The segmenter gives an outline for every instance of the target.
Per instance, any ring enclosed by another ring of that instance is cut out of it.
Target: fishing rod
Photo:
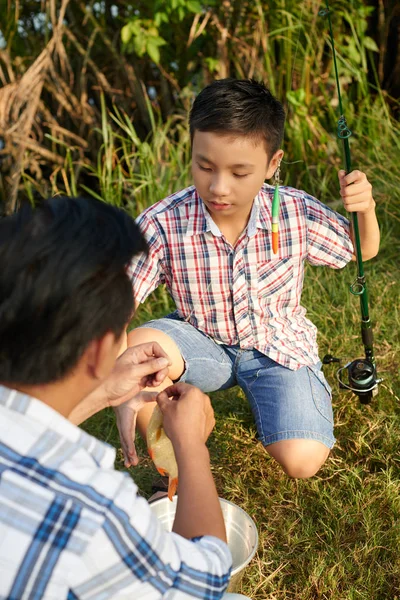
[[[360,298],[361,320],[361,335],[365,353],[365,358],[358,358],[347,363],[337,370],[337,378],[342,389],[350,390],[355,393],[363,404],[368,404],[378,392],[378,385],[382,380],[377,377],[377,372],[373,346],[373,336],[372,325],[369,314],[368,295],[363,263],[357,212],[352,212],[352,224],[357,270],[357,276],[355,280],[350,286],[350,292]],[[331,11],[328,0],[326,0],[326,8],[319,11],[319,15],[327,18],[328,22],[338,97],[339,118],[337,124],[337,136],[343,143],[346,174],[350,173],[352,169],[349,139],[352,133],[348,126],[344,115],[338,71],[331,16]],[[340,363],[340,359],[328,354],[323,359],[323,364]]]

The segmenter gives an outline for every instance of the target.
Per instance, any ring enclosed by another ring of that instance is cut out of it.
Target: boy
[[[168,375],[171,380],[189,382],[208,392],[240,385],[250,403],[261,442],[289,476],[305,478],[314,475],[325,461],[334,443],[330,388],[321,370],[316,341],[316,328],[305,316],[306,311],[300,304],[305,262],[342,269],[354,256],[349,221],[304,192],[285,187],[280,187],[279,248],[275,255],[272,248],[271,206],[274,189],[263,182],[276,174],[283,156],[282,143],[285,115],[283,107],[260,82],[225,79],[210,84],[196,98],[190,116],[194,185],[165,199],[146,210],[137,221],[149,244],[149,254],[136,257],[129,268],[135,284],[135,299],[141,303],[161,283],[165,283],[176,304],[176,312],[163,319],[152,321],[129,333],[128,345],[157,340],[173,362]],[[370,185],[365,174],[355,171],[347,175],[339,173],[341,193],[346,211],[358,211],[364,261],[376,255],[379,247],[379,232]],[[131,432],[132,425],[127,419],[119,429],[128,465],[135,453]],[[144,433],[152,408],[148,404],[138,417],[139,430]]]
[[[167,373],[168,360],[158,344],[147,344],[127,350],[112,368],[133,309],[132,287],[125,269],[136,253],[146,251],[146,245],[136,225],[123,211],[91,199],[58,197],[0,221],[0,598],[41,599],[145,598],[149,600],[196,598],[206,600],[222,598],[229,579],[231,556],[226,545],[224,522],[210,468],[206,441],[215,421],[208,397],[191,386],[180,384],[155,395],[164,417],[164,425],[173,444],[180,471],[181,489],[172,533],[166,533],[128,475],[114,470],[115,450],[72,425],[67,416],[76,423],[104,407],[126,401],[133,413],[146,401],[138,394],[145,385],[160,383]]]

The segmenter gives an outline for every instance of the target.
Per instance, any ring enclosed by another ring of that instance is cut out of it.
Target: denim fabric
[[[227,389],[239,384],[248,399],[256,424],[260,440],[264,446],[283,440],[294,439],[310,439],[319,441],[329,448],[333,447],[335,440],[333,433],[333,415],[331,401],[331,389],[324,376],[320,362],[315,365],[302,367],[295,371],[286,368],[256,350],[243,350],[238,346],[230,346],[219,344],[187,322],[181,320],[175,312],[164,318],[151,321],[141,326],[161,330],[173,340],[179,348],[185,364],[185,370],[179,381],[189,383],[198,387],[206,393]]]

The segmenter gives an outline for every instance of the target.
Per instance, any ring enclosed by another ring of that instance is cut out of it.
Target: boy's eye
[[[211,172],[212,170],[211,168],[202,166],[203,165],[198,164],[198,165],[200,169],[200,170],[208,172]]]
[[[244,178],[248,176],[248,174],[241,174],[233,173],[233,176],[237,178]]]

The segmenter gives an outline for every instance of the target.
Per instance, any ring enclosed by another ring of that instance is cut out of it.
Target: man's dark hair
[[[203,89],[196,98],[192,107],[189,120],[191,139],[193,143],[195,131],[209,132],[247,136],[257,139],[265,139],[269,159],[280,148],[283,137],[285,118],[285,111],[283,106],[271,93],[262,82],[258,82],[252,79],[246,80],[238,80],[230,78],[215,81]]]
[[[133,256],[142,251],[147,252],[147,245],[136,224],[124,211],[90,198],[75,198],[57,197],[42,202],[36,209],[26,205],[16,214],[0,219],[0,380],[6,383],[41,384],[58,381],[71,371],[91,341],[98,339],[110,331],[119,338],[133,311],[133,292],[126,268]]]

